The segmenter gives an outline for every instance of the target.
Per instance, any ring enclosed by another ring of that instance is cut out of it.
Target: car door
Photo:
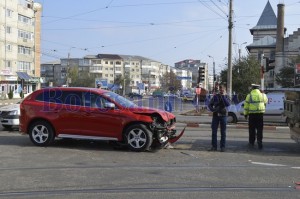
[[[82,113],[84,106],[83,107],[82,92],[80,91],[63,91],[61,98],[61,105],[58,110],[54,110],[56,113],[58,117],[55,121],[55,125],[59,134],[72,134],[77,135],[81,134],[82,129],[86,128],[85,127],[84,122],[85,124],[85,118]]]
[[[85,127],[82,133],[85,135],[94,136],[98,136],[110,138],[113,137],[120,137],[123,129],[124,119],[127,118],[123,116],[118,108],[109,108],[105,106],[109,104],[107,103],[112,103],[110,100],[99,94],[95,93],[84,93],[84,101],[85,109],[83,114],[85,117]]]

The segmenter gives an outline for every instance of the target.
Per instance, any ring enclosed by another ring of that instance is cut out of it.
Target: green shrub
[[[21,100],[22,99],[24,98],[24,94],[22,90],[20,93]]]
[[[13,98],[13,91],[11,89],[10,92],[8,94],[8,98],[11,99]]]

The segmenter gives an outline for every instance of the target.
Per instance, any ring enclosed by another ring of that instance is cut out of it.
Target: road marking
[[[300,169],[300,167],[290,167],[293,169]]]
[[[282,166],[282,167],[287,165],[277,164],[268,163],[258,162],[252,162],[250,163],[258,165],[271,166]]]

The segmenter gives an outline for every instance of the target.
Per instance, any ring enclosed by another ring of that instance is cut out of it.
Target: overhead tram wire
[[[60,19],[51,21],[46,23],[46,21],[44,24],[54,23],[55,22],[63,20],[67,20],[72,18],[78,16],[89,14],[100,10],[104,10],[108,8],[114,8],[131,7],[148,6],[165,5],[171,5],[184,4],[197,3],[197,1],[195,0],[193,1],[178,2],[166,3],[157,3],[139,4],[135,4],[121,5],[107,6],[99,8],[85,12],[83,12],[66,17],[64,17]],[[111,3],[107,4],[110,5]]]
[[[227,21],[228,20],[226,15],[226,17],[225,17],[220,14],[212,8],[207,4],[206,3],[205,1],[198,0],[198,2],[199,2],[214,13],[221,17],[222,18]]]
[[[210,0],[220,11],[228,17],[228,14],[214,2],[215,1]]]

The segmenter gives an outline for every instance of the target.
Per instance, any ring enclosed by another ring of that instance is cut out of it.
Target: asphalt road
[[[264,150],[260,151],[256,148],[252,150],[247,149],[247,129],[228,128],[227,135],[227,152],[207,152],[210,147],[210,131],[209,125],[195,128],[189,126],[183,137],[177,142],[173,144],[174,148],[140,153],[132,152],[125,150],[115,150],[106,142],[75,141],[69,140],[59,140],[51,147],[36,147],[30,141],[28,136],[21,135],[16,131],[0,131],[0,198],[119,198],[132,199],[139,198],[164,198],[168,199],[179,198],[226,198],[230,199],[265,198],[285,198],[289,199],[300,198],[300,187],[296,183],[300,182],[300,146],[290,139],[287,128],[272,130],[264,130]],[[179,124],[178,130],[184,128],[184,124]]]

